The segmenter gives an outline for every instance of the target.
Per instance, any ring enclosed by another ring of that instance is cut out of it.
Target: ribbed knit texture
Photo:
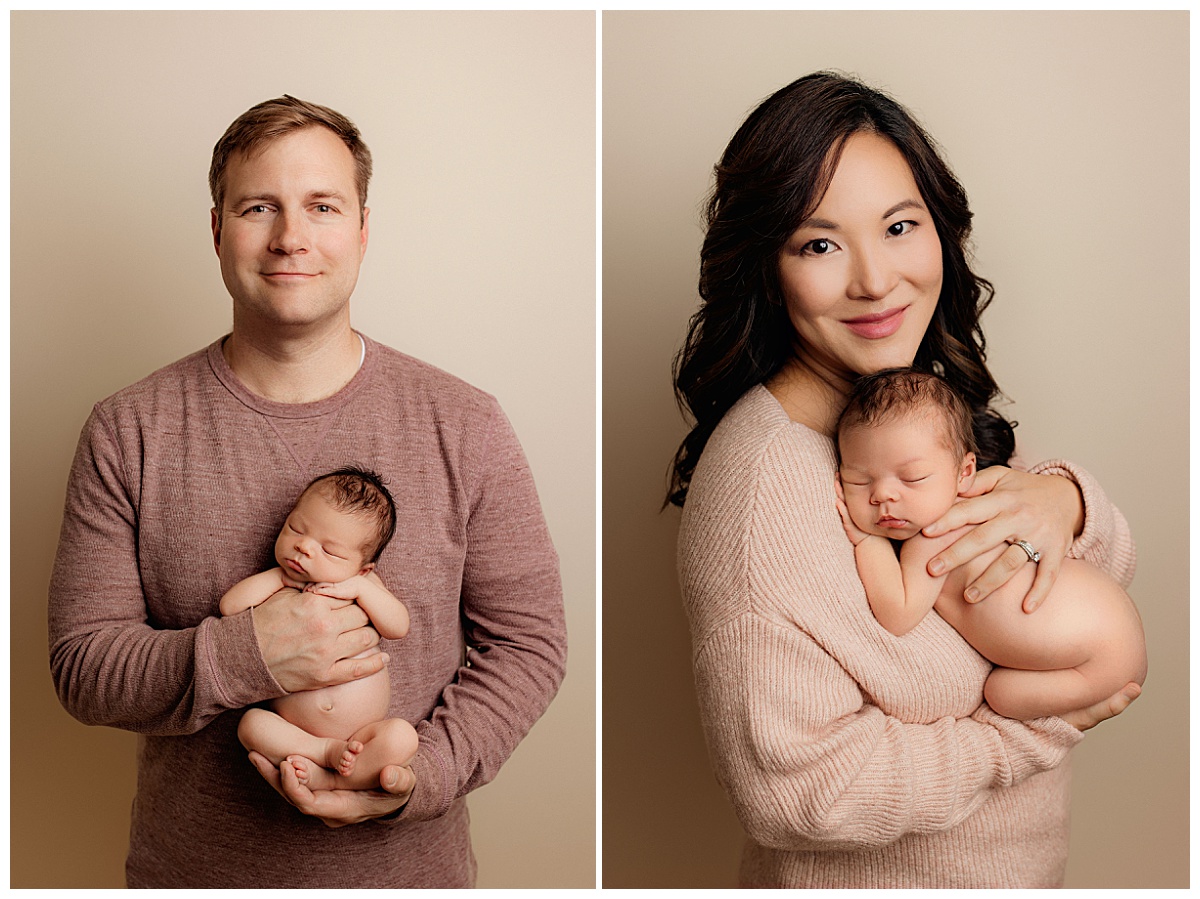
[[[982,688],[991,666],[935,613],[904,637],[894,637],[873,619],[835,506],[833,441],[791,420],[761,385],[748,392],[725,417],[706,446],[687,495],[679,540],[679,573],[693,640],[694,668],[701,713],[713,766],[748,835],[739,878],[744,886],[843,887],[1033,887],[1061,884],[1068,842],[1069,750],[1083,735],[1057,717],[1025,723],[999,717],[983,703]],[[1081,484],[1086,510],[1086,528],[1071,550],[1127,584],[1133,571],[1133,547],[1125,521],[1088,474],[1067,463],[1055,462],[1033,468],[1063,474]]]
[[[307,405],[277,404],[253,395],[236,379],[215,343],[98,404],[85,426],[71,472],[59,550],[50,591],[50,664],[66,710],[83,722],[125,728],[141,734],[127,876],[131,887],[471,887],[475,873],[464,794],[490,780],[555,695],[565,666],[565,630],[558,565],[525,458],[495,399],[424,363],[367,340],[366,360],[353,380],[333,397]],[[399,818],[332,829],[292,808],[255,772],[235,734],[242,707],[284,694],[264,665],[253,630],[252,611],[226,619],[217,614],[220,595],[240,579],[271,566],[274,538],[301,489],[317,474],[354,462],[381,472],[397,501],[398,531],[379,562],[378,573],[411,612],[410,635],[390,642],[391,713],[418,726],[417,788]]]

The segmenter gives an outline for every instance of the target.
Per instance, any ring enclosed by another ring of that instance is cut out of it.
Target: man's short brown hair
[[[209,175],[209,185],[219,224],[223,213],[224,175],[230,159],[237,153],[249,155],[270,141],[305,128],[319,126],[329,129],[343,141],[353,156],[355,164],[355,179],[360,207],[360,216],[365,215],[368,184],[372,173],[371,155],[357,128],[349,119],[330,108],[285,95],[280,98],[265,101],[252,107],[234,121],[214,147]]]

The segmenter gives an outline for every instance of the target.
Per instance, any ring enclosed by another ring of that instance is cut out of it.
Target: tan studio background
[[[595,14],[589,11],[541,13],[185,12],[18,12],[11,15],[11,501],[12,505],[11,726],[11,773],[11,886],[16,887],[121,887],[135,774],[133,734],[84,726],[67,716],[54,696],[47,659],[46,598],[70,462],[82,423],[94,402],[228,332],[232,316],[210,237],[207,173],[213,145],[234,118],[254,103],[286,93],[331,106],[357,122],[374,156],[370,246],[351,308],[353,324],[376,339],[444,368],[498,397],[526,449],[562,565],[570,644],[568,677],[553,704],[493,783],[472,794],[470,802],[480,887],[592,887],[595,882],[595,145]]]
[[[1130,522],[1140,557],[1131,591],[1145,622],[1151,668],[1144,695],[1122,716],[1093,730],[1074,753],[1073,828],[1067,887],[1186,887],[1188,883],[1188,548],[1189,22],[1187,12],[1055,13],[888,12],[656,13],[606,12],[603,16],[603,117],[603,881],[609,887],[720,887],[734,884],[743,832],[709,768],[693,692],[689,639],[673,569],[678,510],[661,511],[667,465],[686,430],[672,399],[670,365],[695,308],[702,207],[714,164],[735,130],[758,101],[801,75],[827,67],[855,73],[907,104],[938,141],[973,201],[978,272],[996,285],[996,299],[984,319],[991,369],[1008,397],[1026,459],[1069,458],[1095,474]]]

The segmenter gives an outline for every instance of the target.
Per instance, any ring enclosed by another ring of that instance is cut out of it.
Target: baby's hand
[[[855,547],[870,536],[855,525],[850,516],[844,500],[844,494],[839,475],[835,475],[836,506],[841,517],[844,529],[850,541]]]
[[[289,577],[285,573],[281,573],[281,579],[284,586],[298,590],[303,592],[311,585],[304,582],[297,581]]]
[[[309,584],[305,587],[306,591],[334,598],[354,600],[360,595],[361,587],[359,583],[362,575],[356,575],[341,582],[333,583],[326,582]]]

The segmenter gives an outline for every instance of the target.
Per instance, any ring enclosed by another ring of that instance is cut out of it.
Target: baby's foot
[[[326,767],[333,769],[344,778],[354,771],[354,763],[359,760],[359,754],[362,750],[362,744],[355,739],[351,739],[345,743],[338,743],[329,748],[329,755],[325,755]]]
[[[338,783],[337,776],[325,768],[302,756],[289,756],[286,761],[292,766],[296,773],[298,782],[312,791],[337,789]]]
[[[291,765],[295,772],[299,783],[305,786],[309,786],[316,772],[324,770],[312,761],[302,756],[294,755],[287,757],[286,761]]]

